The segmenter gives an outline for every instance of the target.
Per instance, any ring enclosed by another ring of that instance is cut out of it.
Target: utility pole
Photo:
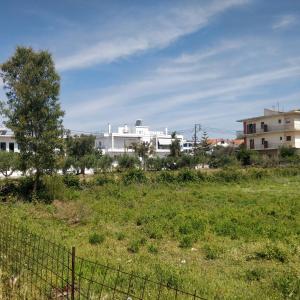
[[[194,154],[195,156],[197,145],[197,130],[200,131],[201,131],[201,124],[194,124]]]

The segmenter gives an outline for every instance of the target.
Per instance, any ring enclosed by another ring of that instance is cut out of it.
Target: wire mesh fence
[[[0,285],[1,299],[64,299],[71,300],[90,299],[108,300],[112,299],[123,300],[165,299],[163,300],[180,299],[188,300],[197,299],[204,299],[195,292],[187,292],[158,281],[132,273],[127,272],[119,267],[115,267],[94,262],[76,256],[74,247],[70,250],[65,247],[50,241],[39,235],[33,233],[22,226],[18,226],[6,221],[0,221],[0,274],[1,278]]]

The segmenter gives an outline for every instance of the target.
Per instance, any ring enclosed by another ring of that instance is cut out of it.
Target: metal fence
[[[45,239],[43,236],[35,234],[22,226],[18,226],[6,221],[0,221],[0,269],[1,275],[0,287],[2,299],[66,299],[70,300],[89,299],[100,299],[104,300],[117,299],[133,300],[154,299],[184,299],[188,300],[197,299],[204,299],[195,292],[190,293],[164,283],[156,281],[146,277],[124,271],[121,267],[117,268],[108,265],[104,265],[75,256],[75,248],[69,249]]]

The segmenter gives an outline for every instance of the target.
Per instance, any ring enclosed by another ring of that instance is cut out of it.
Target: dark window
[[[282,137],[280,137],[280,141],[282,141]]]
[[[14,143],[9,143],[9,150],[10,152],[14,152]]]
[[[264,148],[268,148],[268,141],[264,141]]]
[[[261,129],[264,129],[264,122],[261,122]]]
[[[291,141],[291,136],[286,136],[286,141]]]
[[[255,147],[254,143],[254,139],[250,139],[250,149],[254,149]]]
[[[278,123],[281,124],[282,120],[280,119],[278,119]]]
[[[5,142],[1,142],[0,145],[1,151],[6,151],[6,143]]]
[[[261,141],[262,145],[264,145],[265,139],[266,138],[262,138]]]

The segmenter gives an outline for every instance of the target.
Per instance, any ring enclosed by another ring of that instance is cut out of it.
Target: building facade
[[[141,120],[137,120],[134,127],[130,127],[126,125],[119,127],[117,131],[113,132],[110,123],[108,126],[108,131],[100,134],[96,135],[95,146],[97,149],[101,149],[103,154],[107,154],[113,157],[127,153],[129,154],[134,152],[132,145],[135,143],[147,142],[151,144],[156,155],[162,157],[168,155],[170,152],[170,146],[172,142],[171,134],[169,134],[167,128],[163,131],[151,131],[148,126],[144,126]],[[180,135],[175,136],[180,140],[181,148],[183,144],[183,137],[184,136]]]
[[[246,148],[270,153],[272,152],[277,153],[279,148],[284,146],[287,147],[300,148],[300,110],[295,110],[284,112],[267,109],[265,109],[263,116],[244,119],[237,121],[243,123],[243,131],[237,133],[238,137],[243,137]]]
[[[19,148],[18,145],[15,140],[14,133],[9,130],[5,128],[0,128],[0,149],[1,151],[14,152],[19,152]]]

